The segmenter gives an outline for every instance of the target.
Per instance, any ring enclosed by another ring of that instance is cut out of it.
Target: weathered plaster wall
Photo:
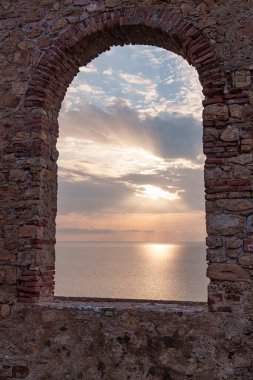
[[[253,269],[253,219],[252,180],[253,164],[252,154],[253,140],[253,62],[252,58],[253,16],[253,1],[221,0],[124,1],[104,0],[99,1],[79,0],[0,0],[0,208],[0,305],[1,311],[0,378],[55,379],[143,379],[147,378],[164,379],[251,379],[253,375],[252,360],[253,328],[252,324],[253,302],[252,291]],[[57,187],[57,158],[56,141],[58,134],[57,116],[68,86],[81,67],[113,45],[123,45],[129,43],[140,43],[160,46],[180,54],[197,68],[204,93],[203,136],[204,151],[207,157],[204,171],[206,192],[208,276],[211,280],[208,291],[208,306],[171,305],[149,306],[141,304],[114,304],[114,312],[61,308],[58,301],[53,301],[55,224]]]

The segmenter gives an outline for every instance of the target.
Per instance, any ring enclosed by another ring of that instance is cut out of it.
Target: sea
[[[56,281],[55,296],[131,299],[178,301],[200,301],[206,302],[208,280],[206,276],[206,248],[204,242],[195,242],[175,244],[148,243],[138,242],[73,242],[59,241],[56,245]]]

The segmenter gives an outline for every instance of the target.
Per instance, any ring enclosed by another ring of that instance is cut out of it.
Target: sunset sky
[[[109,52],[104,53],[85,67],[80,68],[80,72],[71,84],[65,97],[59,118],[60,134],[58,145],[60,156],[58,163],[59,173],[57,231],[57,240],[90,240],[172,242],[203,241],[205,237],[203,173],[202,132],[201,120],[202,108],[202,94],[196,71],[181,58],[163,49],[147,46],[113,47]]]

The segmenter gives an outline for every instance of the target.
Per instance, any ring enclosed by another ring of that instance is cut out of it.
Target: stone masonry
[[[0,0],[0,208],[0,379],[109,379],[120,380],[131,379],[253,379],[253,374],[253,173],[253,0],[148,0],[98,0]],[[142,44],[158,46],[180,55],[197,69],[205,98],[203,102],[203,147],[206,158],[204,170],[206,198],[208,276],[210,280],[207,304],[143,302],[54,298],[55,226],[57,191],[57,157],[58,115],[67,89],[79,69],[113,45]]]

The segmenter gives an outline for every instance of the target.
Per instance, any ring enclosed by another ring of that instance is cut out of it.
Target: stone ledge
[[[129,310],[133,311],[136,310],[146,312],[159,312],[178,313],[178,312],[187,314],[207,312],[207,303],[203,302],[166,301],[152,300],[121,299],[97,298],[67,297],[56,297],[52,300],[38,303],[30,306],[38,306],[49,309],[57,310],[80,311],[86,311],[102,313],[108,310],[115,312],[119,312]]]

